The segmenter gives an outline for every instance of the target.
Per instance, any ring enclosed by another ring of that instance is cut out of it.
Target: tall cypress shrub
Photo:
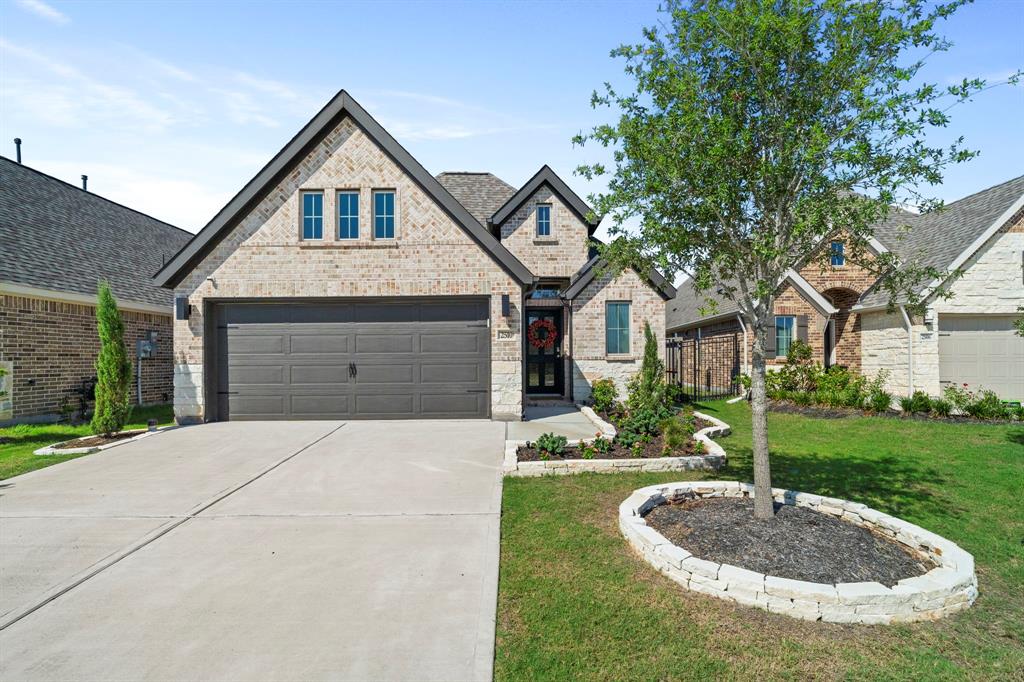
[[[664,365],[659,357],[659,346],[658,341],[649,324],[645,320],[644,327],[645,342],[641,367],[639,371],[630,382],[629,408],[633,411],[648,409],[657,409],[664,401]]]
[[[96,311],[100,350],[95,366],[97,379],[95,390],[95,408],[91,423],[93,433],[108,436],[121,430],[126,422],[130,408],[129,400],[132,377],[132,364],[124,342],[124,325],[114,297],[108,283],[101,280],[98,290],[98,301]]]

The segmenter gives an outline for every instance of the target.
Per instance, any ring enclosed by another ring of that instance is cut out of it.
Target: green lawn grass
[[[0,480],[5,479],[82,456],[78,454],[37,456],[32,453],[37,449],[58,442],[86,436],[91,434],[88,424],[74,426],[67,424],[22,424],[0,429]],[[161,426],[173,422],[173,407],[168,405],[133,408],[126,429],[145,428],[149,419],[156,419]]]
[[[824,419],[773,413],[769,419],[774,485],[854,500],[898,516],[951,539],[976,556],[980,595],[973,608],[940,622],[893,626],[856,626],[804,622],[685,591],[632,554],[617,527],[617,505],[636,488],[654,483],[695,478],[753,480],[749,406],[714,402],[702,408],[733,425],[733,434],[720,440],[730,459],[720,473],[598,474],[504,481],[496,671],[497,680],[570,679],[635,680],[704,679],[965,679],[1024,680],[1024,426],[944,423],[871,417]]]

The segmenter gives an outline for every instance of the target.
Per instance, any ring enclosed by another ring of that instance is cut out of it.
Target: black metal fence
[[[666,382],[680,386],[684,395],[691,401],[697,401],[737,395],[736,379],[741,371],[742,342],[739,334],[723,334],[702,339],[692,338],[686,339],[672,338],[666,339]]]

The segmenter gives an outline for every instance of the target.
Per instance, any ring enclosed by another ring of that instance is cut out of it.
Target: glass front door
[[[556,394],[560,395],[564,393],[564,372],[562,346],[563,336],[563,313],[561,309],[543,310],[528,310],[526,321],[526,362],[527,392],[535,394]]]

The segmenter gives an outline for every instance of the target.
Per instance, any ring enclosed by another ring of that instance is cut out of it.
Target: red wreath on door
[[[558,337],[558,331],[556,325],[551,320],[545,319],[537,319],[528,326],[527,335],[528,341],[531,346],[540,349],[549,349],[553,347]],[[540,334],[543,329],[544,335]]]

